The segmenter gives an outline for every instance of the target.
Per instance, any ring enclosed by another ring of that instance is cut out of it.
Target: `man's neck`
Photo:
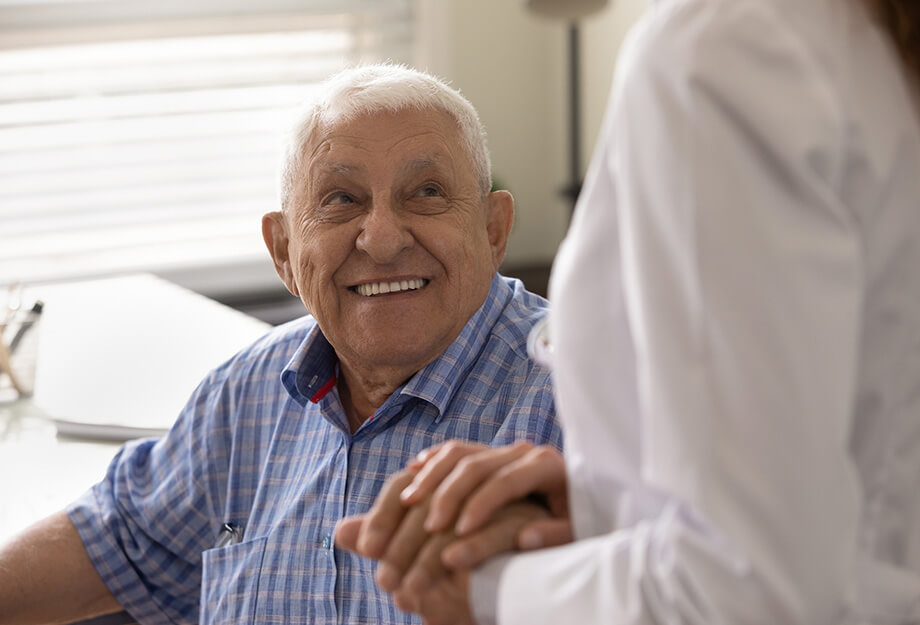
[[[376,375],[372,378],[360,375],[347,367],[344,363],[340,362],[340,376],[337,384],[339,396],[347,417],[352,434],[384,404],[391,395],[414,374],[414,372],[396,371],[376,371]]]

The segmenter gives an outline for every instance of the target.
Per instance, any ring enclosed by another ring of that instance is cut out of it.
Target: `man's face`
[[[503,255],[513,212],[511,196],[504,192],[483,195],[453,118],[439,111],[404,111],[397,114],[379,113],[322,127],[307,147],[302,182],[285,213],[269,213],[263,221],[263,232],[278,270],[289,289],[303,300],[341,359],[354,370],[385,366],[415,371],[436,358],[447,348],[487,296],[491,279]]]

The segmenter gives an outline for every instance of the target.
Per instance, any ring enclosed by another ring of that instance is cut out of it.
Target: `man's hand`
[[[476,625],[470,608],[469,589],[469,571],[455,571],[451,577],[440,580],[421,599],[417,613],[421,615],[425,625]]]
[[[517,536],[522,527],[539,519],[547,519],[548,513],[545,507],[526,501],[514,502],[505,506],[495,514],[493,519],[482,528],[461,539],[451,530],[430,534],[422,527],[431,499],[427,499],[405,513],[399,526],[391,535],[389,543],[379,559],[377,581],[381,588],[392,593],[396,604],[402,610],[419,613],[429,625],[444,623],[473,623],[469,609],[468,590],[468,567],[451,568],[445,564],[444,553],[452,553],[455,560],[475,564],[495,554],[514,550]],[[336,543],[340,547],[360,553],[361,537],[371,518],[370,514],[342,520],[336,531]],[[392,484],[401,484],[405,479],[405,475],[393,479]]]
[[[429,625],[472,622],[468,601],[468,569],[497,554],[518,549],[546,547],[572,541],[571,526],[568,517],[565,471],[562,456],[553,449],[524,443],[498,448],[453,441],[424,451],[407,469],[389,478],[368,514],[344,519],[336,530],[336,543],[341,547],[380,561],[376,577],[380,587],[392,593],[399,608],[419,613]],[[542,503],[528,496],[537,493]]]
[[[387,550],[415,555],[429,534],[445,531],[454,523],[468,496],[472,504],[473,521],[464,522],[469,526],[457,528],[465,539],[449,551],[458,555],[452,566],[472,567],[493,554],[488,543],[505,545],[505,541],[493,541],[488,533],[476,533],[500,508],[533,492],[527,489],[527,472],[549,459],[557,460],[559,493],[548,488],[544,494],[554,517],[566,519],[568,515],[565,490],[565,474],[561,456],[550,448],[536,447],[526,442],[497,449],[469,442],[452,441],[423,451],[406,469],[389,477],[368,514],[343,520],[337,532],[337,544],[363,556],[389,563],[393,560],[384,556]],[[559,532],[560,524],[543,522],[527,528],[528,535],[546,539],[541,546],[548,546],[571,540],[565,531]],[[521,477],[511,484],[517,490],[503,492],[492,478],[502,472]],[[383,564],[377,578],[384,590],[391,590],[396,585],[388,581],[395,575]],[[549,474],[552,467],[546,466],[534,479]],[[473,494],[479,495],[478,487],[484,487],[481,503]],[[474,554],[478,559],[472,560],[462,554]],[[552,487],[553,480],[541,480]],[[405,518],[405,527],[397,533]]]

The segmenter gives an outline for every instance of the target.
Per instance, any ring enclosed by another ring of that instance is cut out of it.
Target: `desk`
[[[103,477],[109,462],[119,447],[119,444],[57,438],[55,425],[29,400],[20,400],[0,405],[0,503],[0,542],[4,542],[32,523],[62,508]]]

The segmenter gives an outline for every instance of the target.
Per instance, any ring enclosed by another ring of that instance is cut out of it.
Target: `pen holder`
[[[4,318],[0,318],[0,402],[29,397],[33,394],[38,351],[37,346],[42,303],[37,301],[31,309],[8,314]]]

